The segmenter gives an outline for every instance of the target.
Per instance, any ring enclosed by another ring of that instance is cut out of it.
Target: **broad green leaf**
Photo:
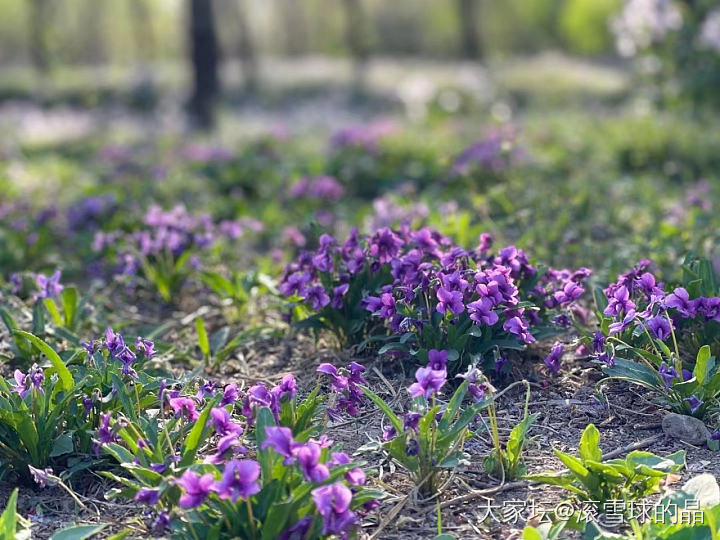
[[[664,390],[664,383],[658,373],[645,364],[628,360],[623,358],[616,357],[614,365],[603,368],[603,372],[610,378],[626,380],[646,387],[652,389]]]
[[[597,489],[599,482],[598,478],[585,467],[580,459],[555,449],[554,452],[560,461],[575,475],[577,479],[591,491]]]
[[[57,312],[57,308],[52,299],[45,299],[44,302],[36,301],[33,307],[33,320],[32,331],[37,335],[45,335],[45,307],[49,302],[48,311],[54,310],[54,315],[51,314],[57,326],[61,326],[61,322],[59,314]]]
[[[274,416],[268,407],[263,407],[257,410],[257,420],[255,432],[257,446],[259,450],[267,437],[266,432],[266,428],[275,425]],[[267,482],[272,476],[272,455],[269,449],[258,451],[258,460],[261,466],[263,477]]]
[[[370,398],[384,413],[398,434],[403,432],[403,422],[390,408],[385,402],[385,401],[372,391],[366,387],[360,386],[360,388],[366,396]]]
[[[14,539],[17,531],[18,517],[16,508],[18,493],[18,488],[15,488],[12,492],[3,512],[0,516],[0,534],[3,539],[11,540]]]
[[[16,333],[29,340],[46,355],[57,373],[60,380],[60,389],[63,390],[70,391],[74,385],[73,377],[58,354],[46,343],[35,335],[19,330]]]
[[[198,345],[204,357],[208,358],[210,354],[210,346],[204,323],[203,317],[197,317],[195,323],[196,321],[196,328],[198,343]]]
[[[86,540],[97,534],[107,527],[107,524],[93,524],[89,525],[77,525],[71,526],[55,533],[50,538],[50,540]]]
[[[52,450],[49,457],[56,457],[73,452],[74,448],[72,437],[68,433],[64,433],[55,439]]]
[[[134,460],[135,456],[125,448],[115,443],[110,443],[103,446],[103,450],[112,455],[120,464],[132,462]]]
[[[589,424],[584,431],[581,437],[579,445],[579,455],[583,460],[602,461],[602,452],[599,447],[600,434],[596,427],[592,424]]]
[[[522,540],[544,540],[542,534],[535,528],[530,526],[526,526],[522,532]]]
[[[703,345],[698,352],[696,359],[696,363],[693,371],[693,375],[697,380],[698,384],[702,386],[708,374],[713,366],[714,362],[711,362],[711,351],[709,345]]]
[[[195,422],[183,445],[182,456],[180,463],[181,467],[189,466],[193,461],[199,445],[203,437],[203,433],[206,426],[211,409],[214,407],[217,400],[216,399],[208,403]]]
[[[77,313],[79,295],[77,289],[73,287],[67,287],[63,289],[60,297],[63,308],[64,321],[64,325],[69,328],[73,328]]]
[[[129,394],[127,386],[125,384],[116,373],[110,373],[111,380],[115,391],[115,395],[119,400],[125,413],[136,423],[138,419],[137,412]]]
[[[469,384],[467,381],[464,381],[457,389],[450,400],[446,408],[438,425],[438,430],[442,432],[449,428],[451,423],[455,417],[459,410],[463,400],[467,392]]]

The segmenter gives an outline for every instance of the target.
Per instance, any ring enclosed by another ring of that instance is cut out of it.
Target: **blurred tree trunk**
[[[345,21],[346,25],[345,32],[346,45],[354,61],[353,72],[353,83],[355,90],[359,92],[363,90],[365,86],[365,80],[367,65],[370,53],[367,32],[367,27],[365,15],[362,4],[362,0],[343,0],[343,4],[345,12]]]
[[[212,5],[212,0],[190,0],[190,44],[194,83],[193,92],[189,102],[189,110],[198,127],[205,129],[211,128],[214,122],[213,111],[220,89],[218,70],[219,58],[219,52]]]
[[[29,38],[30,55],[32,64],[37,73],[43,77],[48,74],[50,68],[48,38],[48,29],[50,14],[50,9],[49,0],[31,0],[28,22],[29,26],[28,30]]]
[[[478,26],[480,7],[479,0],[458,0],[458,12],[460,28],[461,44],[461,51],[462,57],[470,59],[480,59],[483,55],[482,44]]]
[[[289,56],[296,56],[304,53],[307,49],[307,23],[303,9],[302,3],[297,0],[282,0],[280,4],[280,14],[282,21],[284,33],[284,46],[285,54]]]

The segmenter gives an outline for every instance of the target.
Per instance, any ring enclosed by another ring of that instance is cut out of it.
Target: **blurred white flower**
[[[677,6],[670,0],[626,0],[623,8],[619,15],[611,21],[611,27],[616,39],[616,46],[620,54],[624,56],[633,56],[654,43],[661,41],[669,32],[679,29],[682,25],[682,15]]]
[[[702,46],[715,51],[720,52],[720,9],[715,9],[714,11],[710,12],[701,27],[699,41]]]

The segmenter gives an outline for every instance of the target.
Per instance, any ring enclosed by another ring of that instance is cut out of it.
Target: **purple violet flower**
[[[445,314],[448,309],[454,315],[458,315],[466,310],[463,301],[463,293],[459,291],[452,291],[441,286],[437,291],[437,295],[438,303],[435,309],[440,313]]]
[[[221,408],[228,405],[234,404],[239,397],[240,394],[237,386],[234,382],[225,386],[222,399],[220,403]]]
[[[290,429],[286,427],[269,426],[265,428],[266,439],[260,445],[261,450],[271,448],[280,455],[292,459],[294,455],[294,451],[298,444],[294,440]],[[289,460],[286,460],[286,464],[288,464]]]
[[[16,385],[11,391],[18,393],[21,399],[24,399],[28,393],[32,391],[33,389],[44,394],[44,391],[42,387],[44,380],[44,372],[37,364],[33,364],[27,374],[23,374],[20,370],[15,370],[14,377]]]
[[[703,405],[703,401],[698,398],[695,394],[694,394],[689,397],[684,399],[688,404],[690,408],[691,413],[693,414]]]
[[[317,510],[319,514],[323,517],[323,527],[322,534],[325,535],[346,533],[351,526],[356,522],[356,516],[350,509],[350,504],[352,500],[352,492],[346,486],[339,482],[333,484],[317,488],[312,490],[311,494]]]
[[[665,297],[664,302],[664,306],[667,308],[675,308],[682,316],[689,318],[694,318],[697,313],[697,302],[689,299],[689,294],[686,289],[680,287],[675,289],[672,293]]]
[[[428,352],[428,366],[432,369],[437,371],[440,370],[447,370],[448,354],[448,350],[442,350],[430,349]]]
[[[49,278],[42,274],[37,274],[36,278],[36,282],[40,290],[37,296],[42,299],[48,299],[53,298],[60,294],[65,287],[59,283],[61,275],[61,270],[56,270]]]
[[[155,505],[159,501],[160,493],[158,489],[154,489],[142,487],[136,494],[134,498],[135,501],[144,503],[151,506]]]
[[[169,398],[169,405],[173,410],[176,418],[185,417],[188,421],[193,422],[199,418],[199,414],[196,409],[196,403],[192,398],[186,397]]]
[[[433,394],[439,391],[446,381],[447,374],[445,370],[434,370],[428,366],[419,368],[415,375],[417,382],[413,383],[407,390],[414,399],[422,395],[427,399]]]
[[[663,341],[670,336],[672,331],[670,323],[667,317],[663,315],[658,315],[651,318],[646,322],[648,329],[652,336],[662,341]]]
[[[240,460],[233,460],[226,464],[221,480],[214,485],[220,499],[231,499],[234,505],[239,499],[247,499],[251,496],[259,492],[261,488],[258,482],[260,475],[260,466],[255,460],[244,459]]]
[[[668,367],[664,361],[660,364],[659,373],[665,382],[665,389],[669,391],[671,384],[674,379],[679,377],[675,367]]]
[[[208,473],[201,475],[191,470],[186,470],[183,474],[180,479],[176,480],[176,484],[180,486],[184,492],[179,501],[179,505],[183,508],[195,508],[199,506],[215,488],[215,482],[212,474]]]
[[[564,352],[564,346],[556,341],[550,352],[544,361],[545,365],[547,366],[548,370],[551,374],[555,374],[559,372],[561,359]]]
[[[145,359],[151,359],[156,353],[153,342],[142,338],[138,336],[136,342],[136,354],[142,354]]]
[[[326,465],[319,463],[321,455],[321,449],[319,445],[311,442],[297,446],[294,452],[296,458],[306,480],[318,483],[326,480],[329,476],[329,471]]]
[[[499,318],[497,314],[493,310],[494,304],[488,297],[481,297],[480,299],[470,303],[467,306],[470,318],[478,324],[484,323],[489,326],[491,326],[498,322]]]

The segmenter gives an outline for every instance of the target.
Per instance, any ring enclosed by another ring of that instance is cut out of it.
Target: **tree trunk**
[[[205,129],[211,128],[214,122],[213,111],[220,89],[218,70],[219,58],[219,51],[212,7],[212,0],[190,0],[190,29],[191,55],[194,79],[193,91],[189,104],[189,110],[198,127]]]
[[[478,27],[479,11],[479,0],[458,0],[458,12],[460,28],[461,46],[461,53],[462,57],[470,59],[478,59],[482,58],[482,44]]]

